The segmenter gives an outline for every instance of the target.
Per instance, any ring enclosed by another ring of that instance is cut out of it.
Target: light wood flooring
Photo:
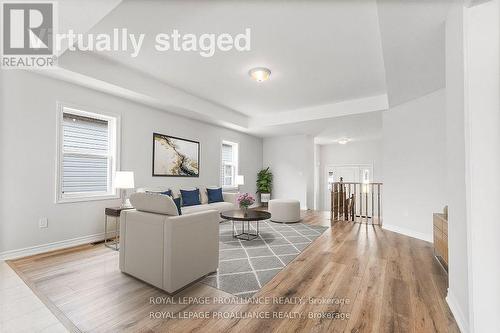
[[[69,330],[78,332],[310,332],[460,332],[445,300],[447,288],[447,275],[433,256],[432,244],[384,230],[377,226],[341,222],[337,222],[262,288],[256,296],[263,300],[275,297],[321,297],[329,299],[349,300],[349,304],[310,304],[306,302],[299,304],[212,304],[207,305],[185,304],[150,304],[150,297],[167,296],[163,292],[120,272],[118,268],[118,253],[100,245],[89,245],[12,261],[8,263]],[[163,312],[177,315],[198,314],[205,311],[248,314],[302,316],[298,318],[249,319],[245,318],[221,319],[152,319],[149,315]],[[174,297],[217,297],[230,295],[198,282]],[[303,212],[304,223],[330,225],[328,212]],[[309,314],[334,316],[338,319],[320,318],[308,319]],[[339,316],[350,317],[343,320]]]
[[[0,261],[0,333],[65,333],[67,331],[58,320],[36,296],[32,291],[5,262]]]

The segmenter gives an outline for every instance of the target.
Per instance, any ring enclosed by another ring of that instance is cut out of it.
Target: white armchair
[[[136,193],[131,196],[131,203],[137,209],[122,211],[121,215],[120,242],[120,270],[166,291],[171,294],[176,292],[212,272],[216,271],[218,267],[219,245],[219,212],[211,210],[179,216],[171,198],[167,196],[150,195],[143,193]]]

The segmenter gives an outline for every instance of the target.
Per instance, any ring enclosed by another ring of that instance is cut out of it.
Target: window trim
[[[121,132],[121,119],[119,115],[80,105],[57,101],[56,126],[56,153],[55,176],[55,203],[85,202],[90,201],[120,199],[120,192],[113,188],[113,178],[116,171],[120,170]],[[62,170],[63,154],[63,116],[65,112],[87,117],[108,121],[109,123],[115,125],[110,127],[111,133],[110,132],[111,141],[109,147],[114,150],[111,154],[111,166],[109,171],[109,183],[110,189],[107,193],[97,192],[91,192],[68,194],[62,194],[62,178],[63,174]]]
[[[236,180],[237,175],[238,177],[239,171],[239,143],[226,140],[222,140],[220,146],[220,165],[219,172],[221,172],[223,166],[222,157],[222,146],[225,145],[231,145],[233,148],[233,158],[235,157],[234,155],[236,155],[236,162],[234,162],[230,163],[234,166],[235,173],[233,176],[233,185],[228,186],[226,185],[222,182],[220,185],[222,189],[227,190],[237,190],[238,188],[239,187],[235,184]],[[219,178],[219,182],[221,182],[220,176]]]

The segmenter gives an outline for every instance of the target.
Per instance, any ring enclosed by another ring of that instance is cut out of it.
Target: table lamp
[[[117,171],[115,175],[114,182],[114,188],[120,189],[120,197],[122,198],[122,202],[121,207],[124,208],[131,207],[130,203],[127,197],[126,189],[131,189],[135,187],[134,182],[134,173],[131,171]]]
[[[240,185],[244,185],[244,176],[242,175],[237,175],[236,178],[236,185],[238,186],[238,190],[239,192],[239,187]]]

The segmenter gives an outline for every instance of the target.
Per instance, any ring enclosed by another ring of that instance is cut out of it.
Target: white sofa
[[[179,216],[174,202],[171,197],[145,193],[133,193],[129,199],[135,209],[122,211],[121,216],[119,264],[120,270],[172,294],[200,279],[208,274],[217,270],[219,255],[219,211],[212,209],[208,209]]]
[[[240,193],[228,192],[223,192],[223,196],[224,202],[208,203],[208,198],[206,192],[206,188],[201,187],[200,190],[200,199],[201,205],[181,207],[182,216],[183,215],[210,210],[216,210],[219,214],[219,221],[224,220],[220,216],[220,212],[224,211],[236,209],[238,208],[237,202],[237,198]],[[150,188],[146,189],[139,189],[138,192],[159,193],[168,190],[163,188]],[[174,197],[180,197],[179,191],[171,188]]]

